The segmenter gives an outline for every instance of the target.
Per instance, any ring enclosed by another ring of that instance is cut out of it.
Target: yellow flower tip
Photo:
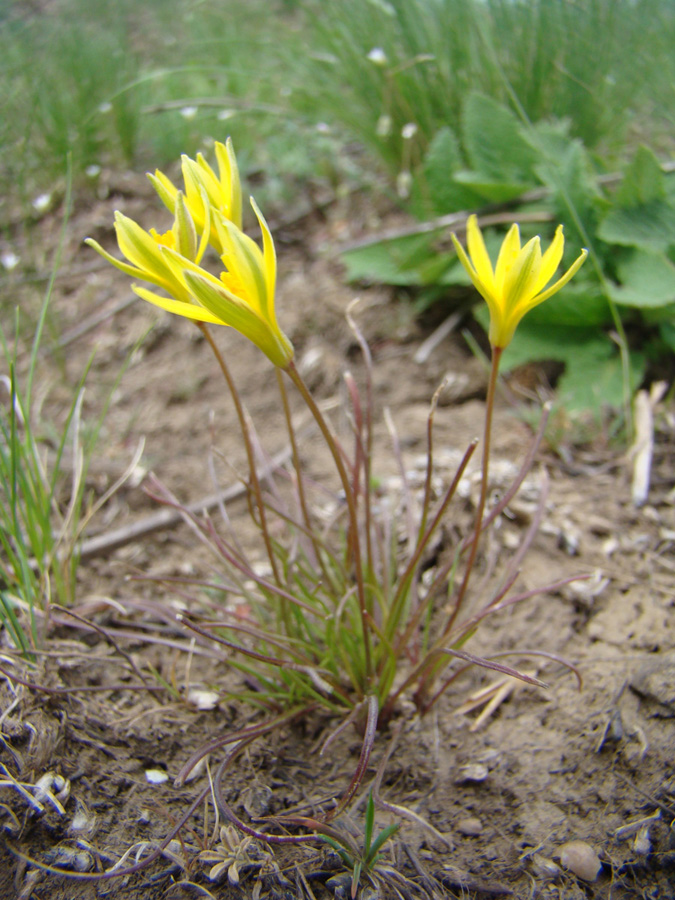
[[[472,214],[467,221],[467,253],[453,232],[452,239],[459,258],[477,290],[486,301],[490,312],[489,341],[494,348],[504,349],[512,339],[518,324],[525,314],[558,291],[576,274],[588,255],[587,249],[583,251],[564,275],[547,288],[562,258],[564,247],[563,225],[557,227],[553,240],[545,253],[541,253],[541,242],[538,236],[530,240],[521,248],[518,224],[513,224],[503,241],[494,269],[488,254],[476,216]]]
[[[154,174],[147,173],[148,178],[158,195],[161,201],[172,214],[174,214],[176,198],[178,191],[177,189],[166,175],[157,169]]]
[[[237,273],[227,275],[219,280],[205,272],[195,271],[186,269],[183,274],[188,285],[198,303],[210,313],[219,324],[232,327],[258,347],[276,367],[287,368],[294,356],[293,345],[277,325],[276,320],[267,317],[258,298],[247,296],[245,278]]]

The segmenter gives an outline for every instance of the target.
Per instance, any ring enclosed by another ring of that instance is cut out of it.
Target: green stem
[[[293,466],[295,471],[299,505],[302,515],[306,533],[311,540],[317,564],[320,568],[325,582],[331,583],[325,567],[322,550],[313,530],[306,498],[304,486],[304,480],[296,438],[286,388],[281,370],[276,367],[276,374],[292,451]]]
[[[450,632],[456,620],[466,595],[478,550],[488,490],[489,468],[492,422],[499,367],[503,348],[497,347],[492,347],[491,367],[486,401],[481,476],[481,488],[479,502],[476,515],[476,521],[474,535],[466,565],[464,577],[455,602],[453,610],[449,617],[441,636],[441,641],[445,639]]]
[[[284,370],[298,390],[317,423],[332,456],[344,491],[348,510],[349,526],[348,546],[353,560],[358,602],[359,606],[364,645],[366,680],[366,693],[368,693],[373,673],[369,630],[367,614],[372,612],[367,607],[366,594],[363,575],[356,506],[351,483],[340,452],[333,435],[323,415],[296,368],[292,359]]]
[[[208,343],[218,363],[232,396],[245,445],[249,470],[250,481],[259,515],[260,525],[268,557],[276,583],[281,585],[276,558],[273,549],[269,533],[260,483],[258,478],[254,452],[249,433],[249,428],[239,394],[231,374],[221,353],[211,334],[209,329],[205,323],[196,322]]]

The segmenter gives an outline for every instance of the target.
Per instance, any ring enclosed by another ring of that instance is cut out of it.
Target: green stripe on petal
[[[157,193],[162,202],[172,214],[174,213],[175,201],[178,190],[166,175],[157,169],[154,174],[148,173],[147,176]]]
[[[272,329],[267,322],[260,318],[252,308],[238,297],[227,290],[223,285],[215,286],[200,275],[185,271],[185,279],[200,303],[220,319],[222,324],[230,325],[253,343],[278,367],[286,367],[293,357],[293,347],[283,333],[276,329]]]
[[[523,300],[527,300],[534,295],[534,288],[540,271],[541,257],[540,238],[536,237],[529,241],[521,250],[511,268],[505,275],[502,291],[502,303],[504,314],[508,316],[511,310]]]
[[[223,220],[225,243],[225,252],[221,258],[227,269],[235,278],[239,280],[246,295],[245,300],[261,315],[265,316],[265,310],[267,302],[264,269],[264,261],[262,252],[256,243],[227,220]]]
[[[145,280],[150,280],[144,270],[118,260],[101,247],[95,239],[87,238],[84,243],[96,250],[100,255],[115,267],[124,273],[134,278],[141,278]],[[157,281],[152,283],[158,283]]]
[[[512,268],[521,252],[519,225],[513,224],[509,230],[503,242],[499,253],[495,271],[495,290],[502,293],[505,289],[505,283],[508,273]]]

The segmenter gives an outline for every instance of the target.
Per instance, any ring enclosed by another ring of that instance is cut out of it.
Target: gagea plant
[[[562,228],[543,256],[538,237],[521,247],[517,225],[509,231],[494,269],[473,216],[468,222],[468,256],[455,237],[458,254],[490,309],[493,358],[482,447],[482,480],[474,527],[429,578],[421,579],[421,567],[477,444],[469,445],[450,485],[437,497],[431,484],[434,467],[433,424],[436,396],[431,403],[427,426],[427,467],[420,510],[406,509],[402,520],[409,523],[405,541],[398,540],[391,510],[376,502],[372,454],[371,361],[367,344],[349,313],[348,319],[363,352],[367,382],[361,392],[352,377],[345,375],[351,424],[350,451],[317,404],[296,367],[293,346],[278,324],[275,309],[276,257],[271,231],[254,201],[250,200],[262,235],[262,247],[242,230],[241,181],[230,141],[216,145],[217,174],[203,157],[183,158],[181,190],[159,171],[149,177],[174,220],[167,233],[149,232],[117,212],[115,226],[124,261],[116,260],[91,239],[87,242],[118,268],[156,289],[133,285],[140,298],[197,322],[215,355],[235,405],[248,460],[248,506],[260,536],[263,559],[251,560],[230,530],[185,512],[203,539],[220,555],[225,567],[221,592],[241,598],[237,615],[224,607],[210,621],[190,613],[181,620],[193,633],[227,648],[231,664],[246,676],[237,696],[261,711],[260,722],[215,739],[185,765],[180,777],[184,780],[199,757],[233,743],[227,761],[255,737],[320,707],[338,719],[327,746],[338,732],[351,723],[363,734],[363,750],[353,779],[328,819],[345,807],[363,779],[377,729],[391,720],[404,697],[424,713],[431,708],[462,667],[477,664],[540,684],[500,662],[476,656],[465,647],[483,619],[531,595],[511,592],[517,574],[509,570],[489,597],[468,596],[482,533],[513,498],[531,465],[544,424],[515,481],[496,506],[486,513],[492,414],[500,355],[525,312],[561,288],[584,262],[585,250],[565,275],[549,287],[563,254]],[[274,473],[258,471],[257,439],[247,418],[235,382],[210,330],[212,324],[231,326],[256,345],[275,368],[277,389],[288,426],[291,464],[281,491],[271,488]],[[328,448],[334,467],[334,507],[328,522],[319,518],[314,486],[304,467],[290,413],[289,390],[298,392]],[[201,265],[209,244],[218,256],[221,271],[215,275]],[[161,501],[181,505],[158,487]],[[218,804],[232,822],[233,815],[224,801]]]

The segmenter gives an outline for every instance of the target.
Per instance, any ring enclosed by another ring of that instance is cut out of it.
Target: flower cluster
[[[115,228],[119,247],[128,262],[115,259],[90,237],[86,242],[120,270],[162,289],[169,297],[133,284],[136,295],[168,311],[199,322],[231,326],[252,341],[277,366],[286,370],[294,358],[293,346],[278,325],[275,311],[276,255],[270,229],[252,197],[250,201],[262,233],[262,248],[243,231],[241,183],[231,140],[215,144],[218,174],[199,153],[196,160],[182,156],[183,191],[177,188],[166,175],[158,170],[148,176],[163,203],[174,216],[173,227],[162,235],[153,229],[147,231],[120,212],[115,212]],[[588,252],[584,250],[563,276],[547,288],[562,258],[564,241],[560,225],[550,246],[542,255],[539,236],[521,246],[518,226],[514,224],[505,237],[495,268],[491,263],[475,216],[470,216],[467,223],[468,254],[452,234],[459,258],[490,309],[490,344],[500,350],[509,345],[519,321],[528,311],[564,287],[583,263]],[[217,277],[201,266],[202,257],[209,245],[216,251],[224,267]],[[413,126],[405,125],[403,137],[412,138]]]
[[[161,288],[168,297],[134,284],[132,289],[142,298],[168,311],[199,322],[231,326],[253,342],[277,367],[286,368],[293,358],[293,346],[278,326],[275,310],[276,256],[273,240],[266,221],[252,198],[251,203],[262,233],[262,248],[242,230],[242,201],[240,179],[232,144],[229,138],[226,144],[215,143],[218,175],[200,153],[195,161],[186,156],[182,158],[183,191],[179,189],[159,170],[149,177],[161,200],[174,216],[173,227],[162,235],[153,229],[147,231],[120,212],[115,213],[115,228],[119,247],[128,262],[118,261],[92,239],[85,241],[115,266],[127,274]],[[208,245],[216,251],[224,267],[217,277],[200,265]]]

